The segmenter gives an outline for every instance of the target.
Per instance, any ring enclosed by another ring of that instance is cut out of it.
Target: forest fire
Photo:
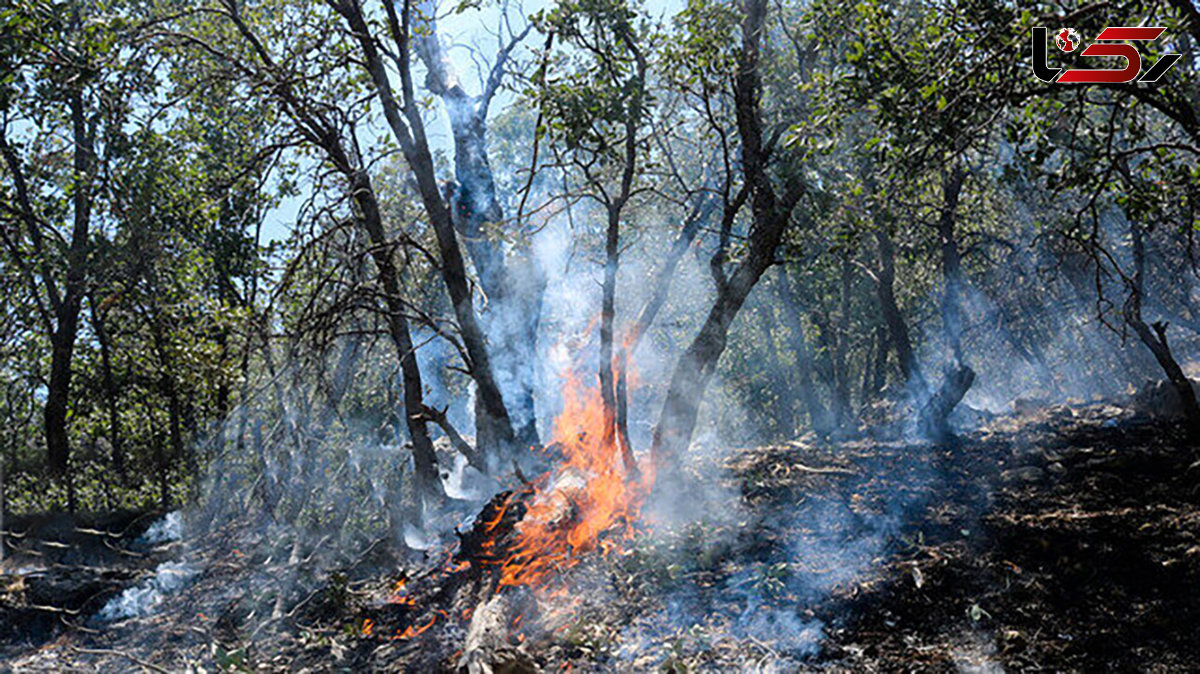
[[[516,530],[516,540],[502,564],[500,585],[544,588],[550,576],[576,565],[581,553],[600,548],[607,553],[616,549],[619,540],[627,538],[633,533],[643,500],[653,483],[654,471],[651,465],[641,465],[637,475],[629,475],[624,467],[617,434],[606,428],[605,412],[599,389],[584,386],[577,376],[569,375],[565,385],[563,410],[554,423],[552,447],[562,452],[562,461],[558,468],[538,479],[535,494]]]

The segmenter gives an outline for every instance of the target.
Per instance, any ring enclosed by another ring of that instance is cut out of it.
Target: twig
[[[72,651],[79,653],[99,655],[116,655],[127,659],[145,669],[166,674],[170,674],[170,670],[161,667],[140,659],[132,654],[123,651],[112,649],[99,649],[75,647],[71,647]]]
[[[512,465],[516,476],[526,487],[532,487],[533,485],[527,478],[524,474],[519,465],[517,461],[513,458]]]
[[[854,475],[857,473],[853,470],[842,468],[824,468],[812,467],[801,464],[793,464],[788,467],[793,468],[805,472],[820,474],[837,474]]]

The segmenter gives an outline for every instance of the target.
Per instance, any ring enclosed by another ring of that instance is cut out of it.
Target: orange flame
[[[561,466],[540,481],[543,490],[530,505],[517,530],[517,540],[503,565],[500,584],[507,586],[542,586],[548,577],[576,564],[580,554],[599,547],[607,553],[618,548],[601,538],[612,534],[625,538],[631,536],[644,498],[653,482],[653,471],[648,462],[639,468],[638,480],[626,474],[618,441],[606,413],[598,387],[585,387],[577,376],[569,373],[564,392],[564,409],[554,422],[553,439],[565,456]]]
[[[428,622],[421,626],[411,625],[406,628],[403,632],[399,632],[393,639],[404,640],[413,638],[429,630],[436,622],[439,614],[444,616],[445,612],[439,610],[435,610],[435,614],[431,616]]]
[[[405,605],[412,606],[416,604],[415,598],[406,595],[405,590],[407,583],[407,578],[400,578],[394,586],[392,593],[387,600],[390,604]]]

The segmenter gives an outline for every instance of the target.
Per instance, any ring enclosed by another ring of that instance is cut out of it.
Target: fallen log
[[[462,655],[456,665],[458,671],[462,674],[497,674],[501,673],[516,674],[540,671],[521,643],[512,643],[511,628],[518,616],[524,616],[524,611],[519,611],[514,605],[514,599],[508,594],[496,594],[475,608],[464,643]]]

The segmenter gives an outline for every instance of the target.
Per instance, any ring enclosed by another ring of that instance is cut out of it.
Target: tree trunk
[[[431,3],[421,3],[421,12],[427,20],[414,39],[417,55],[426,65],[426,83],[432,93],[440,97],[447,112],[454,144],[455,187],[449,200],[454,223],[474,266],[481,288],[487,297],[489,309],[484,319],[491,341],[494,368],[510,383],[508,406],[515,425],[516,441],[520,448],[538,444],[535,403],[537,342],[541,308],[546,282],[543,272],[525,241],[518,241],[512,252],[513,260],[508,263],[501,241],[489,233],[488,228],[504,221],[504,213],[496,194],[495,181],[487,153],[487,111],[508,55],[523,36],[518,36],[498,54],[488,83],[479,97],[469,96],[459,83],[452,64],[442,48],[436,21],[436,7]]]
[[[744,256],[726,283],[719,285],[716,299],[701,329],[677,363],[654,434],[652,453],[659,475],[660,493],[668,493],[682,482],[679,459],[689,444],[694,430],[700,402],[727,342],[728,329],[757,281],[770,266],[790,220],[792,212],[804,192],[804,183],[790,182],[782,199],[777,195],[767,172],[760,105],[761,85],[758,66],[760,46],[767,7],[766,0],[747,0],[742,30],[742,43],[734,85],[734,100],[742,157],[741,166],[750,193],[753,216]]]
[[[952,438],[952,432],[948,422],[948,417],[975,381],[975,373],[971,368],[963,366],[948,369],[939,388],[919,409],[920,429],[923,435],[932,440],[942,442]]]
[[[394,264],[392,249],[386,237],[378,204],[370,179],[365,171],[358,171],[354,183],[354,197],[359,209],[360,221],[371,242],[371,255],[378,271],[378,279],[384,291],[386,310],[386,322],[400,361],[403,383],[405,422],[413,448],[414,466],[420,493],[425,496],[439,499],[444,497],[444,490],[438,474],[437,459],[424,417],[423,385],[421,374],[404,309],[399,273]]]
[[[69,460],[70,448],[67,424],[68,404],[70,395],[71,365],[76,334],[76,327],[71,320],[60,324],[52,338],[51,368],[44,411],[44,424],[50,469],[56,475],[62,476],[66,474]],[[60,312],[60,320],[64,316]]]
[[[87,279],[86,268],[88,255],[91,204],[91,179],[94,161],[92,134],[86,119],[81,89],[75,88],[68,94],[68,102],[72,123],[73,149],[73,220],[72,235],[66,258],[67,269],[63,295],[56,311],[56,326],[51,338],[51,369],[44,412],[45,429],[49,466],[55,475],[66,475],[70,453],[70,445],[67,419],[70,398],[73,356],[77,337],[79,317]]]
[[[792,341],[796,364],[796,369],[799,380],[795,388],[803,403],[808,415],[810,428],[820,436],[827,437],[833,430],[833,424],[829,412],[820,399],[814,386],[812,368],[812,356],[808,346],[799,309],[794,307],[788,292],[789,282],[786,265],[780,265],[780,277],[776,284],[777,296],[781,306],[782,315],[792,336]]]
[[[775,322],[771,306],[764,303],[760,307],[762,313],[756,321],[763,341],[768,369],[767,375],[770,382],[771,401],[764,411],[775,425],[774,439],[791,439],[795,433],[794,406],[787,383],[786,370],[780,362],[778,343],[772,330]]]
[[[608,220],[606,233],[604,278],[602,288],[602,303],[600,323],[599,383],[604,414],[604,422],[602,442],[606,447],[616,447],[617,403],[613,368],[614,356],[613,341],[614,337],[616,276],[619,263],[619,225],[620,211],[611,207],[608,211]]]
[[[843,428],[851,421],[852,411],[850,396],[850,374],[848,366],[850,303],[853,266],[849,251],[845,248],[842,252],[840,264],[839,313],[837,328],[833,336],[834,393],[837,403],[838,427]]]
[[[877,329],[877,338],[878,348],[877,357],[874,364],[873,381],[872,379],[870,400],[874,401],[886,384],[888,356],[890,348],[890,342],[886,326],[880,325]]]
[[[635,475],[638,469],[633,458],[628,429],[628,380],[627,373],[628,361],[632,356],[668,298],[672,279],[679,262],[690,247],[702,225],[709,217],[716,204],[715,199],[702,197],[690,211],[661,266],[657,269],[651,282],[652,294],[642,307],[625,337],[616,357],[616,417],[617,435],[622,443],[625,468],[628,475]],[[745,200],[747,192],[743,190],[739,195],[730,213],[735,214]]]
[[[963,320],[961,303],[962,283],[961,259],[955,231],[956,211],[965,175],[962,167],[957,165],[943,176],[943,204],[938,226],[944,287],[942,302],[943,329],[949,352],[949,358],[940,388],[926,400],[919,402],[920,427],[924,435],[936,441],[944,441],[953,437],[948,417],[975,381],[975,372],[963,362],[962,344]]]
[[[894,245],[884,225],[880,223],[875,230],[875,235],[880,267],[878,272],[876,289],[881,312],[888,329],[890,342],[897,354],[898,363],[904,382],[921,395],[928,388],[913,350],[906,321],[898,306],[894,292],[895,270],[895,258]]]
[[[859,409],[865,409],[875,398],[881,385],[876,383],[880,381],[880,374],[885,366],[887,353],[886,332],[884,326],[878,326],[875,332],[868,342],[868,351],[864,363],[860,391]]]
[[[371,31],[357,2],[334,2],[335,8],[345,19],[359,43],[364,61],[387,121],[413,174],[424,209],[434,230],[441,259],[441,272],[456,316],[463,345],[469,359],[467,367],[476,385],[477,446],[495,448],[502,456],[514,453],[515,435],[504,399],[496,382],[490,352],[475,313],[473,297],[452,214],[438,186],[435,167],[427,141],[419,104],[413,91],[409,57],[409,4],[403,7],[405,14],[402,25],[391,4],[385,4],[389,26],[401,56],[399,66],[404,102],[403,108],[395,97],[388,72]]]
[[[1142,305],[1145,294],[1145,253],[1144,228],[1138,223],[1130,221],[1130,230],[1134,261],[1134,274],[1132,279],[1130,296],[1126,308],[1126,320],[1140,340],[1151,351],[1179,398],[1189,436],[1193,438],[1200,437],[1200,406],[1190,380],[1186,375],[1171,352],[1166,335],[1168,325],[1160,320],[1148,327],[1142,316]]]
[[[959,165],[943,178],[943,208],[938,223],[938,229],[944,286],[942,306],[943,327],[949,350],[953,367],[959,367],[962,363],[962,345],[963,321],[961,299],[963,281],[960,255],[955,228],[956,224],[956,211],[965,177],[965,173]]]
[[[816,329],[820,355],[813,359],[813,370],[830,394],[830,432],[841,428],[847,415],[848,400],[841,397],[841,388],[839,380],[836,336],[829,315],[822,309],[810,311],[809,317]]]

